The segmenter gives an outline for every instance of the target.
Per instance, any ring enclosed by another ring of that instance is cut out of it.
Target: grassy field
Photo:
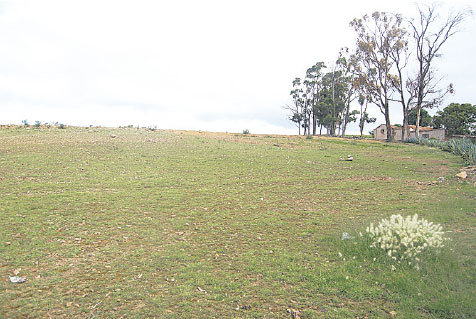
[[[0,132],[0,318],[355,318],[472,318],[476,312],[476,187],[453,177],[464,164],[459,157],[429,147],[342,139],[210,133],[88,128],[46,129],[4,128]],[[408,215],[416,213],[442,225],[452,240],[441,254],[427,257],[420,271],[404,266],[393,271],[385,261],[372,262],[340,237],[343,231],[355,235],[369,224],[395,213]],[[15,272],[28,279],[25,283],[15,284],[8,282]],[[355,158],[352,162],[338,160],[350,154]],[[434,182],[441,176],[446,178],[443,182]]]

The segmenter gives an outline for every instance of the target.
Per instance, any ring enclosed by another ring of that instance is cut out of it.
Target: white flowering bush
[[[376,227],[372,224],[366,228],[366,232],[370,239],[370,247],[384,250],[388,256],[399,263],[406,260],[411,265],[412,261],[416,263],[416,268],[418,268],[418,263],[420,260],[418,256],[426,250],[434,248],[440,248],[444,246],[445,237],[441,226],[428,221],[422,218],[419,219],[417,213],[413,216],[408,216],[405,218],[400,215],[393,215],[388,219],[382,219]]]

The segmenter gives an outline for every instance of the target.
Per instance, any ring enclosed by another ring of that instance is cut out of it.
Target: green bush
[[[250,133],[248,129],[244,129],[243,132],[243,134],[249,134]]]
[[[424,139],[413,138],[406,141],[410,143],[420,144],[432,147],[437,147],[445,151],[453,153],[461,156],[464,160],[466,164],[471,165],[476,165],[476,145],[467,139],[453,139],[446,141],[441,141],[437,139]]]

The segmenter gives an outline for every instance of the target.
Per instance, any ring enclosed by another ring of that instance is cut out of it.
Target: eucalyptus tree
[[[357,96],[358,80],[358,74],[355,68],[356,55],[350,52],[349,48],[342,48],[339,53],[338,60],[337,58],[336,64],[341,72],[341,76],[340,79],[342,83],[341,87],[343,91],[342,92],[343,105],[344,107],[340,116],[342,124],[342,137],[344,137],[346,129],[348,123],[355,121],[356,119],[355,115],[358,114],[357,110],[350,111],[351,104]]]
[[[310,102],[312,117],[312,135],[315,135],[316,133],[319,117],[319,103],[321,102],[323,86],[322,79],[322,70],[326,68],[325,63],[323,62],[318,62],[306,70],[306,80],[309,81],[310,86],[310,90],[309,94]]]
[[[408,117],[416,96],[413,83],[410,77],[407,76],[408,72],[404,73],[406,70],[410,60],[411,52],[409,49],[408,32],[406,28],[402,25],[398,25],[393,27],[390,32],[393,32],[393,37],[399,40],[395,41],[390,51],[390,59],[392,60],[396,74],[391,79],[391,83],[398,96],[396,99],[390,98],[391,101],[399,102],[402,107],[403,118],[402,137],[402,141],[406,140],[409,136],[408,123]],[[401,19],[399,15],[395,15],[397,19]]]
[[[392,97],[395,90],[392,84],[396,76],[392,74],[394,62],[391,57],[392,52],[401,40],[401,33],[394,30],[401,28],[402,22],[401,16],[390,14],[383,12],[374,12],[371,16],[365,15],[359,19],[354,19],[350,24],[354,29],[357,34],[357,38],[356,42],[357,48],[355,57],[358,63],[355,63],[355,68],[359,75],[359,82],[370,103],[376,104],[383,115],[384,115],[387,129],[387,141],[393,140],[390,120],[390,115],[389,108]]]
[[[418,7],[418,11],[419,15],[417,19],[409,20],[410,25],[415,46],[416,59],[418,64],[417,73],[411,85],[416,98],[414,107],[417,111],[416,133],[419,137],[419,119],[422,108],[432,108],[441,104],[445,95],[454,91],[451,83],[447,88],[443,89],[438,88],[438,82],[442,79],[435,76],[437,75],[433,65],[435,58],[441,57],[440,50],[450,37],[457,33],[459,27],[470,11],[460,11],[454,14],[448,15],[446,19],[442,21],[438,16],[436,12],[436,5],[423,8]]]
[[[341,73],[335,65],[332,71],[328,72],[324,75],[322,79],[323,87],[322,93],[323,93],[320,105],[319,106],[321,109],[322,122],[323,126],[327,129],[327,134],[334,136],[336,131],[337,126],[339,121],[339,115],[343,109],[342,93]]]
[[[301,127],[303,120],[303,111],[304,107],[303,92],[301,85],[301,79],[297,76],[292,83],[293,88],[290,93],[293,100],[292,106],[286,105],[284,108],[292,112],[289,118],[292,122],[296,123],[298,130],[298,135],[302,134],[301,133]]]

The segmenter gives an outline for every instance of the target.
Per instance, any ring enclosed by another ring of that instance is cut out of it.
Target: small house
[[[441,140],[445,140],[445,129],[437,129],[429,127],[424,127],[420,126],[419,131],[419,138],[433,138]],[[374,130],[374,138],[377,140],[387,140],[387,130],[385,124],[381,124],[376,128]],[[394,141],[402,141],[402,133],[403,127],[399,126],[391,125],[392,133],[392,137]],[[416,125],[408,125],[408,134],[405,135],[409,138],[416,138]]]

